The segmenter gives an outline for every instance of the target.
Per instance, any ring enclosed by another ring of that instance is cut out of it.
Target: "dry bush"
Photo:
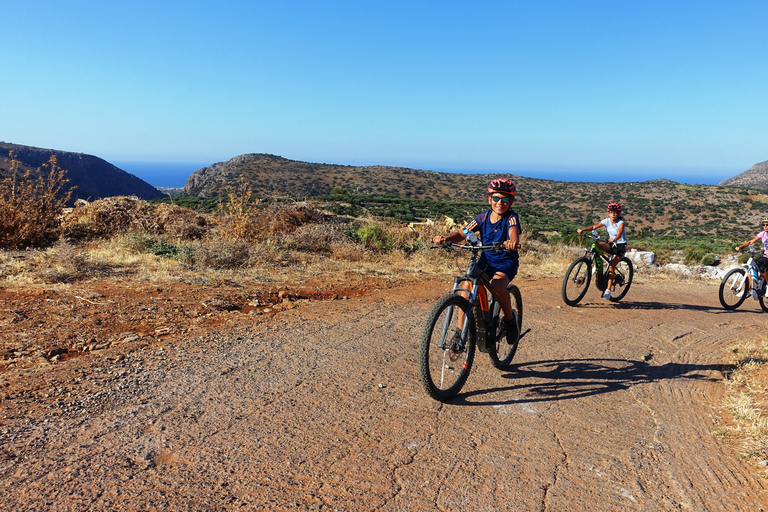
[[[280,259],[280,251],[277,247],[259,243],[251,243],[243,241],[237,241],[231,242],[220,238],[208,240],[204,243],[196,244],[193,248],[193,258],[195,265],[215,269],[237,269],[261,266],[273,266],[274,262]]]
[[[222,210],[221,236],[230,240],[259,241],[281,236],[292,232],[302,225],[313,223],[319,223],[325,220],[325,216],[317,209],[313,203],[306,202],[290,203],[272,203],[261,209],[257,209],[252,205],[248,207],[242,206],[243,202],[238,202],[236,206]]]
[[[224,219],[224,224],[231,240],[235,240],[248,241],[257,239],[258,235],[258,226],[254,219],[258,219],[259,212],[256,206],[260,203],[251,189],[246,189],[247,185],[243,176],[240,175],[236,189],[232,191],[228,194],[229,201],[219,205],[219,209]]]
[[[338,229],[338,227],[328,223],[316,224],[313,223],[300,226],[293,231],[283,236],[280,241],[281,246],[295,250],[325,254],[329,254],[333,253],[333,246],[351,242],[350,237]]]
[[[153,235],[165,235],[179,239],[194,239],[202,237],[207,230],[210,221],[208,217],[188,208],[164,204],[151,204],[134,197],[119,196],[96,200],[91,203],[78,206],[65,216],[62,225],[66,237],[76,240],[102,238],[109,238],[117,234],[130,232],[145,233]]]
[[[299,202],[290,204],[273,204],[263,212],[262,219],[263,224],[262,231],[269,236],[290,233],[299,227],[306,224],[313,223],[320,223],[326,220],[326,217],[317,209],[315,203],[305,202]]]
[[[386,231],[389,233],[392,244],[392,248],[395,249],[410,251],[414,250],[415,244],[419,239],[419,234],[412,228],[407,225],[399,223],[393,223],[385,226]]]
[[[43,252],[37,253],[38,266],[38,274],[45,283],[65,283],[77,281],[92,273],[96,269],[89,265],[88,258],[88,253],[83,248],[73,245],[65,239],[60,239],[53,247]]]
[[[768,372],[768,340],[764,338],[747,345],[729,349],[736,356],[735,369],[727,375],[725,380],[727,391],[724,404],[733,416],[736,426],[727,429],[729,435],[741,444],[744,456],[752,459],[763,466],[763,472],[768,473],[764,461],[768,460],[768,384],[765,379]]]
[[[0,182],[0,248],[15,248],[45,245],[58,239],[60,235],[61,213],[63,207],[71,197],[72,189],[67,187],[66,171],[58,167],[55,156],[51,156],[49,162],[43,165],[37,178],[33,179],[29,170],[21,176],[16,175],[20,161],[16,160],[14,155],[11,151],[11,175]]]

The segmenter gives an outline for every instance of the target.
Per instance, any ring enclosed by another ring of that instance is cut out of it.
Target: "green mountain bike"
[[[592,241],[591,246],[585,249],[584,255],[573,261],[567,269],[562,285],[562,298],[567,305],[574,306],[580,302],[586,294],[593,275],[595,275],[595,285],[601,293],[607,289],[609,264],[613,255],[604,253],[596,244],[601,239],[596,230],[592,230],[590,237]],[[632,261],[623,256],[615,268],[615,275],[611,291],[610,301],[618,302],[626,295],[632,283],[634,271]]]

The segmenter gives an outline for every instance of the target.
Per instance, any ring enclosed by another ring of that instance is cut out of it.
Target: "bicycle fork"
[[[445,317],[441,333],[440,342],[440,347],[442,350],[451,349],[458,351],[463,350],[466,341],[470,323],[473,319],[474,308],[480,286],[472,279],[472,285],[468,293],[467,299],[469,303],[466,311],[463,311],[464,315],[464,321],[461,328],[459,345],[456,347],[448,347],[446,341],[448,337],[453,314],[460,314],[454,311],[454,306],[450,306]],[[452,293],[456,293],[460,289],[459,283],[465,279],[459,277],[455,277]],[[479,301],[482,309],[484,302],[486,311],[488,307],[487,296],[481,292]],[[467,292],[467,290],[462,289],[462,291]]]

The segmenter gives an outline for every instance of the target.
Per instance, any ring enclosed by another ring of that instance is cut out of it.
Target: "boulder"
[[[687,276],[692,274],[691,269],[685,265],[677,263],[671,263],[664,265],[664,269],[669,272],[678,273]]]
[[[636,249],[632,249],[624,255],[631,260],[635,266],[644,266],[649,267],[653,265],[655,258],[655,253],[648,251],[637,251]]]

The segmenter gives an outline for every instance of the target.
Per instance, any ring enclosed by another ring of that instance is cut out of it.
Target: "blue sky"
[[[507,171],[534,177],[537,173],[606,170],[646,174],[650,177],[717,175],[727,179],[768,158],[768,48],[765,31],[768,2],[762,1],[462,1],[288,1],[67,1],[3,0],[0,63],[5,78],[0,82],[0,141],[93,154],[112,161],[218,162],[245,153],[264,152],[304,161],[358,165],[382,164],[434,170]]]

